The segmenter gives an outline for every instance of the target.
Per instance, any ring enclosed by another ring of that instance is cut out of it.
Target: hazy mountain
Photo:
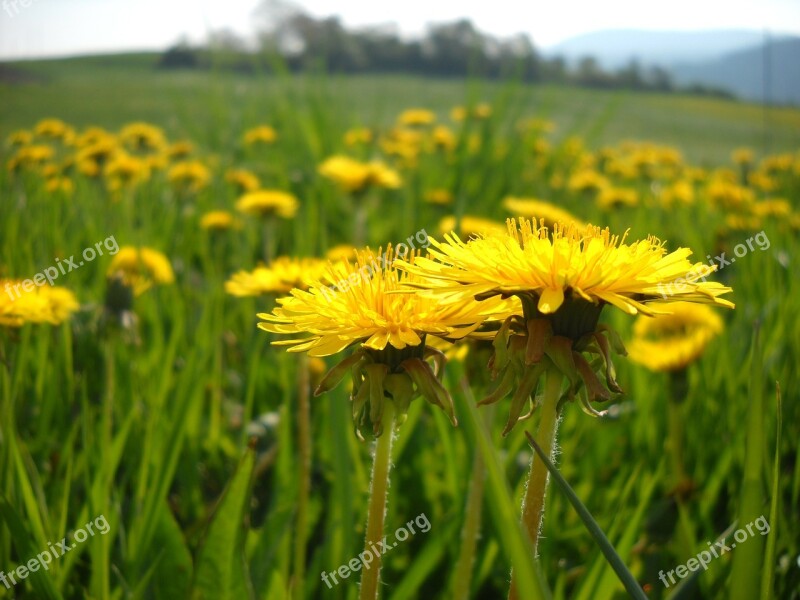
[[[696,64],[675,65],[671,70],[675,82],[683,85],[697,83],[725,89],[744,99],[762,101],[766,95],[768,102],[783,104],[789,103],[800,104],[800,36],[768,42],[767,46],[762,45],[728,54],[719,59]],[[769,67],[766,90],[764,74],[768,63]]]
[[[594,56],[602,67],[608,69],[615,69],[625,65],[635,58],[642,65],[658,65],[666,67],[680,63],[696,63],[712,61],[732,52],[760,45],[764,40],[764,32],[749,30],[716,30],[688,32],[629,30],[604,30],[574,37],[544,50],[547,55],[561,55],[571,62],[588,55]],[[773,39],[784,36],[771,35]]]

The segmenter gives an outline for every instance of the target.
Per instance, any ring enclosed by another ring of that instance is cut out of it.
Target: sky
[[[427,24],[467,17],[482,31],[499,36],[527,33],[538,48],[545,49],[579,34],[606,29],[634,29],[679,31],[711,29],[751,29],[800,34],[800,0],[676,0],[654,3],[637,0],[605,0],[601,2],[570,0],[556,0],[543,3],[508,0],[474,3],[450,0],[406,0],[402,3],[369,2],[365,0],[302,0],[298,3],[314,17],[338,15],[346,25],[355,26],[395,23],[402,34],[409,36],[424,33]],[[0,0],[0,59],[52,56],[125,50],[164,49],[185,35],[194,42],[204,41],[209,31],[227,28],[251,37],[255,29],[254,9],[261,3],[256,0]]]

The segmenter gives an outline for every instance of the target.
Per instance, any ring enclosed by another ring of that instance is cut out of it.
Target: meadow
[[[797,363],[800,356],[800,153],[800,110],[705,98],[394,76],[278,76],[152,71],[152,56],[144,55],[17,63],[25,77],[0,83],[0,214],[0,572],[14,573],[48,549],[56,556],[9,586],[0,578],[0,598],[358,598],[360,573],[338,570],[364,552],[374,441],[352,420],[356,404],[346,383],[311,397],[324,375],[355,347],[333,356],[307,357],[270,344],[283,336],[257,329],[258,313],[270,313],[293,287],[307,286],[317,262],[282,268],[276,257],[353,259],[353,246],[381,248],[412,240],[425,247],[454,229],[465,239],[520,216],[597,224],[631,241],[656,236],[671,250],[691,248],[691,261],[718,265],[710,279],[730,287],[734,309],[714,308],[720,324],[675,368],[654,366],[653,354],[671,357],[697,324],[683,323],[642,356],[613,357],[621,393],[593,406],[605,416],[586,415],[577,399],[564,404],[557,439],[556,466],[648,598],[800,598],[800,417]],[[385,534],[398,542],[382,557],[381,598],[506,598],[513,565],[523,598],[615,599],[629,596],[609,560],[560,485],[550,480],[536,562],[518,516],[533,451],[524,432],[536,435],[541,409],[503,436],[511,400],[477,406],[497,385],[486,366],[493,348],[467,341],[440,348],[449,358],[440,380],[453,399],[457,428],[444,411],[417,397],[394,435]],[[660,578],[754,522],[746,541],[668,586]],[[637,317],[607,305],[600,317],[631,350],[635,346]],[[241,201],[259,190],[279,191],[253,210]],[[21,284],[55,270],[54,284]],[[55,551],[63,537],[75,542],[68,552]],[[325,162],[345,155],[358,163]]]

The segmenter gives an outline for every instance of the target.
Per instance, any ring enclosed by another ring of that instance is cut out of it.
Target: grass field
[[[358,598],[360,572],[329,586],[324,577],[363,553],[374,443],[357,439],[347,384],[309,399],[323,372],[350,353],[311,360],[269,343],[282,337],[257,329],[257,313],[271,312],[286,291],[235,296],[225,290],[233,275],[277,256],[321,257],[340,244],[385,247],[411,239],[442,238],[441,220],[452,214],[466,239],[471,216],[498,222],[520,214],[504,208],[505,197],[540,199],[633,241],[655,235],[671,250],[688,246],[693,261],[708,262],[723,252],[736,259],[710,277],[731,287],[735,310],[714,309],[724,325],[698,357],[673,373],[651,371],[623,355],[614,358],[622,394],[596,408],[613,408],[603,419],[586,415],[577,401],[565,403],[558,434],[557,465],[648,598],[800,598],[800,422],[797,363],[800,358],[800,111],[694,97],[399,77],[275,77],[152,71],[152,55],[16,63],[25,78],[0,84],[0,159],[0,573],[18,573],[17,585],[0,585],[0,598]],[[617,599],[628,593],[561,488],[550,481],[536,563],[518,520],[532,452],[523,432],[536,434],[541,410],[502,437],[511,398],[476,409],[476,402],[496,387],[485,367],[492,352],[476,343],[451,350],[442,381],[454,400],[457,428],[441,410],[417,398],[393,440],[385,533],[390,541],[412,521],[417,531],[383,556],[381,598],[396,600],[419,598],[506,598],[513,564],[523,598]],[[81,307],[65,319],[25,315],[4,284],[33,277],[73,256],[84,261],[71,272],[58,272],[55,285],[73,292]],[[253,217],[234,208],[243,192],[225,177],[230,168],[248,169],[265,189],[287,191],[299,200],[291,218]],[[325,159],[338,154],[380,161],[402,181],[348,191],[318,172]],[[658,573],[673,571],[759,517],[770,531],[755,529],[735,548],[667,588]],[[65,537],[76,547],[23,577],[18,569]],[[600,318],[630,343],[636,318],[608,305]],[[428,108],[448,133],[428,125],[399,127],[396,118],[408,108]],[[166,269],[140,258],[118,265],[128,246],[154,249],[168,260]],[[486,102],[492,114],[454,122],[451,108]],[[242,135],[261,124],[274,128],[276,140],[247,145]],[[203,215],[222,210],[234,220],[216,230],[200,226]],[[344,134],[356,127],[372,128],[370,141],[346,143]],[[112,146],[107,155],[81,153],[104,139]],[[140,126],[126,137],[125,125],[149,122],[166,134]],[[37,145],[52,148],[42,158],[22,151]],[[149,268],[151,288],[132,292]],[[74,534],[91,522],[97,531],[82,540]],[[753,152],[734,163],[730,153],[743,146]],[[85,139],[79,135],[92,125],[108,130]],[[782,419],[777,418],[776,381],[782,390]],[[175,165],[196,161],[181,180]],[[438,203],[424,200],[435,191],[446,192]],[[67,122],[38,127],[48,117]],[[114,280],[115,267],[131,278]]]

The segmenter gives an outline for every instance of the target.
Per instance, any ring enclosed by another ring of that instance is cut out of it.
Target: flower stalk
[[[529,474],[522,510],[522,522],[531,540],[534,552],[536,552],[543,517],[545,497],[548,478],[548,471],[544,463],[534,454],[531,459]],[[544,395],[541,407],[541,416],[536,439],[542,450],[548,457],[552,457],[555,444],[559,415],[559,404],[563,376],[557,368],[551,368],[546,371]],[[518,596],[515,579],[512,572],[512,582],[509,594],[509,600],[517,600]]]
[[[394,409],[392,401],[384,401],[383,406],[382,423],[383,427],[383,434],[377,438],[373,465],[365,543],[365,552],[370,552],[374,558],[372,564],[363,566],[359,600],[378,600],[378,588],[381,565],[381,553],[371,550],[383,539],[383,535],[391,464],[391,454],[393,439],[394,415]]]

